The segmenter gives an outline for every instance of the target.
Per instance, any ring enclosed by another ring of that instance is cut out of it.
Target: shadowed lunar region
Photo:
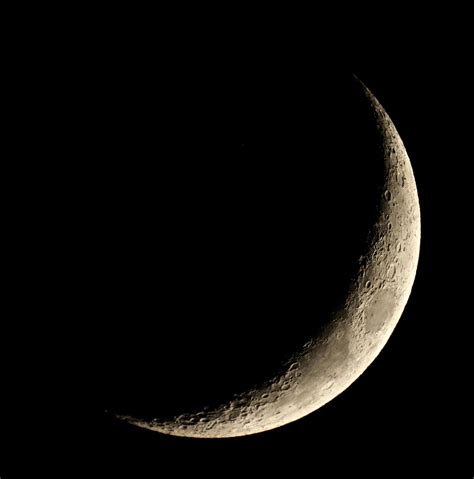
[[[202,403],[193,409],[187,409],[186,397],[165,411],[160,409],[160,402],[146,396],[146,389],[137,394],[136,402],[147,402],[143,418],[125,403],[120,407],[108,409],[116,417],[138,426],[166,434],[199,438],[218,438],[249,435],[276,428],[308,415],[330,401],[351,385],[368,367],[384,347],[402,314],[414,281],[419,254],[420,236],[420,214],[417,190],[410,162],[399,134],[386,112],[369,90],[357,80],[351,80],[355,85],[361,110],[367,108],[370,127],[369,138],[371,146],[366,153],[368,165],[379,172],[379,182],[365,198],[366,204],[372,203],[373,212],[360,222],[366,230],[361,241],[356,243],[358,254],[354,261],[342,247],[340,258],[334,258],[335,272],[339,261],[354,264],[345,277],[327,275],[327,294],[313,289],[310,278],[318,273],[317,267],[306,272],[305,265],[315,264],[311,255],[311,243],[303,228],[313,228],[315,223],[323,223],[324,218],[311,216],[315,199],[309,195],[297,199],[305,207],[284,209],[292,202],[276,199],[285,188],[276,180],[259,203],[260,213],[254,227],[271,230],[274,238],[291,236],[288,232],[295,228],[295,242],[287,245],[292,252],[290,260],[283,254],[285,243],[273,248],[272,237],[261,240],[259,235],[245,235],[235,226],[240,209],[238,205],[224,216],[232,218],[225,233],[235,239],[238,235],[240,245],[250,244],[261,252],[262,270],[271,270],[275,281],[274,294],[266,293],[260,285],[268,276],[260,275],[259,264],[249,265],[245,255],[230,247],[222,253],[226,258],[221,267],[246,268],[249,279],[227,289],[218,284],[191,298],[177,294],[168,321],[179,321],[181,302],[190,303],[188,311],[199,311],[183,329],[191,339],[178,338],[177,355],[187,355],[188,366],[175,371],[173,356],[156,354],[155,375],[139,376],[126,387],[139,391],[141,382],[162,383],[161,396],[173,395],[173,385],[166,386],[167,377],[182,376],[177,381],[190,384],[188,388],[203,394]],[[197,362],[200,352],[208,355],[209,344],[192,344],[192,337],[205,334],[205,314],[219,316],[221,321],[211,326],[222,330],[222,339],[206,364],[215,384],[219,380],[220,355],[224,357],[227,336],[239,337],[229,349],[243,359],[228,366],[226,376],[222,375],[222,393],[214,404],[206,395],[206,378],[200,382],[192,365],[194,355]],[[265,341],[265,334],[257,334],[247,353],[253,358],[246,363],[247,346],[242,341],[240,349],[235,343],[252,334],[252,321],[260,321],[268,325],[268,342],[272,341],[271,329],[287,330],[292,350],[277,358]],[[198,256],[195,276],[187,277],[190,283],[205,281],[198,272],[207,266],[205,254],[197,247],[185,246],[190,258]],[[317,179],[303,173],[285,176],[288,182],[302,180],[302,192],[318,188]],[[127,340],[141,343],[146,350],[160,349],[160,338],[149,338],[144,330],[143,337],[125,338],[122,344]],[[307,127],[291,137],[312,138],[318,143],[318,132]],[[233,384],[233,370],[239,366],[246,368],[248,381],[240,379]],[[236,305],[233,310],[209,305],[213,298]],[[250,296],[259,296],[259,303],[241,303],[238,299]],[[265,364],[253,377],[252,366],[256,361]],[[252,141],[237,144],[242,149],[252,151]],[[285,261],[297,263],[300,270],[288,270]],[[298,316],[304,317],[306,328],[299,331]],[[198,236],[198,227],[189,226],[189,236]],[[287,303],[282,302],[286,287],[292,299]],[[325,306],[323,301],[325,294],[333,305]],[[320,206],[326,201],[323,194],[318,200]],[[348,151],[358,145],[340,146]],[[211,195],[206,205],[212,204],[216,197]],[[243,326],[238,321],[251,316]],[[270,308],[271,303],[278,304],[277,311]],[[266,152],[255,147],[256,155]],[[279,232],[280,225],[284,225],[285,233]],[[356,177],[358,165],[352,165]],[[292,155],[299,155],[296,145]],[[326,215],[332,214],[328,203]],[[179,394],[186,396],[182,385]],[[335,113],[334,123],[341,120]],[[219,273],[213,273],[219,278],[225,278]],[[263,183],[257,181],[255,190]],[[337,286],[337,294],[330,292]],[[344,225],[344,216],[338,220]],[[174,279],[169,278],[170,289]],[[321,255],[326,251],[319,246]],[[250,216],[245,221],[253,221]]]

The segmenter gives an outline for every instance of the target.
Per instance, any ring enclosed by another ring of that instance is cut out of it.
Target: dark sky
[[[63,82],[45,85],[48,101],[32,98],[30,107],[37,112],[36,100],[45,117],[33,140],[42,162],[25,161],[12,167],[11,185],[17,193],[10,209],[22,229],[17,246],[25,258],[10,285],[17,309],[4,334],[5,407],[2,412],[4,448],[0,465],[1,478],[25,477],[26,469],[38,477],[81,471],[85,476],[118,477],[201,476],[228,477],[228,469],[248,477],[288,473],[325,477],[362,470],[365,476],[386,477],[380,470],[435,470],[470,471],[467,454],[469,424],[465,337],[469,335],[471,316],[457,307],[469,282],[462,279],[471,247],[470,218],[469,154],[462,147],[466,132],[465,80],[453,62],[398,69],[365,68],[355,63],[339,69],[315,69],[297,57],[264,62],[244,60],[214,69],[203,63],[151,65],[139,56],[124,59],[120,54],[86,60],[84,69],[62,68]],[[287,353],[318,327],[340,300],[370,219],[379,172],[365,111],[353,90],[352,72],[365,82],[392,117],[411,158],[421,202],[422,234],[420,263],[413,291],[401,321],[380,356],[350,388],[314,414],[288,426],[251,437],[222,440],[196,440],[168,437],[116,422],[105,414],[103,409],[130,410],[150,416],[157,407],[171,414],[182,408],[219,401],[236,387],[243,388],[261,379]],[[27,297],[17,292],[24,281],[35,291]]]

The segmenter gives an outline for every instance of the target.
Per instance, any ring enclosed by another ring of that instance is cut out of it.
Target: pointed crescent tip
[[[117,420],[122,421],[129,421],[130,417],[126,415],[114,413],[107,410],[106,413],[108,415]]]
[[[365,83],[361,81],[357,75],[353,73],[353,77],[357,83],[361,86],[364,93],[371,103],[373,107],[378,107],[385,111],[378,101],[377,99],[372,92],[366,85]]]
[[[359,77],[354,73],[352,75],[355,80],[359,83],[366,92],[371,94],[370,90],[368,88],[365,84],[365,83],[361,81]]]
[[[115,418],[119,420],[128,420],[129,418],[129,416],[121,414],[112,413],[111,415]]]

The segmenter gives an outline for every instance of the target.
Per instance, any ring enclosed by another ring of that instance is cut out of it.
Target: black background
[[[471,317],[456,305],[464,303],[470,234],[470,188],[465,186],[470,156],[462,146],[468,114],[464,110],[468,81],[455,62],[421,61],[416,68],[385,68],[379,56],[369,69],[354,61],[334,67],[313,64],[304,53],[204,57],[142,54],[118,44],[81,56],[83,45],[69,46],[59,57],[30,64],[35,82],[26,75],[20,88],[28,98],[21,110],[35,133],[18,141],[18,155],[8,174],[7,216],[13,221],[11,258],[16,266],[6,289],[12,304],[2,341],[4,387],[2,477],[44,476],[163,477],[188,474],[227,477],[231,472],[246,476],[297,473],[326,477],[362,471],[365,476],[386,477],[381,471],[448,470],[450,478],[468,469],[468,354],[463,344],[469,333]],[[419,191],[422,220],[421,256],[415,284],[401,321],[380,356],[349,389],[312,415],[279,429],[249,437],[220,440],[197,440],[164,436],[116,421],[103,410],[127,411],[148,416],[212,404],[265,378],[293,348],[322,325],[343,294],[374,212],[379,163],[368,113],[351,73],[366,83],[393,119],[410,155]]]

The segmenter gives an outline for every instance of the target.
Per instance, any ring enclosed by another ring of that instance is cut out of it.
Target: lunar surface
[[[160,419],[144,420],[128,415],[117,415],[117,417],[137,426],[172,435],[202,438],[220,438],[254,434],[281,426],[304,417],[330,401],[351,385],[368,367],[384,347],[401,316],[410,294],[414,280],[418,261],[420,240],[420,213],[416,186],[410,162],[400,136],[384,109],[368,89],[360,83],[374,114],[373,127],[377,129],[384,166],[384,181],[380,193],[377,218],[369,233],[365,251],[361,255],[357,274],[352,280],[344,304],[334,313],[323,330],[300,348],[277,376],[244,393],[237,395],[217,408],[182,414],[169,420]]]

